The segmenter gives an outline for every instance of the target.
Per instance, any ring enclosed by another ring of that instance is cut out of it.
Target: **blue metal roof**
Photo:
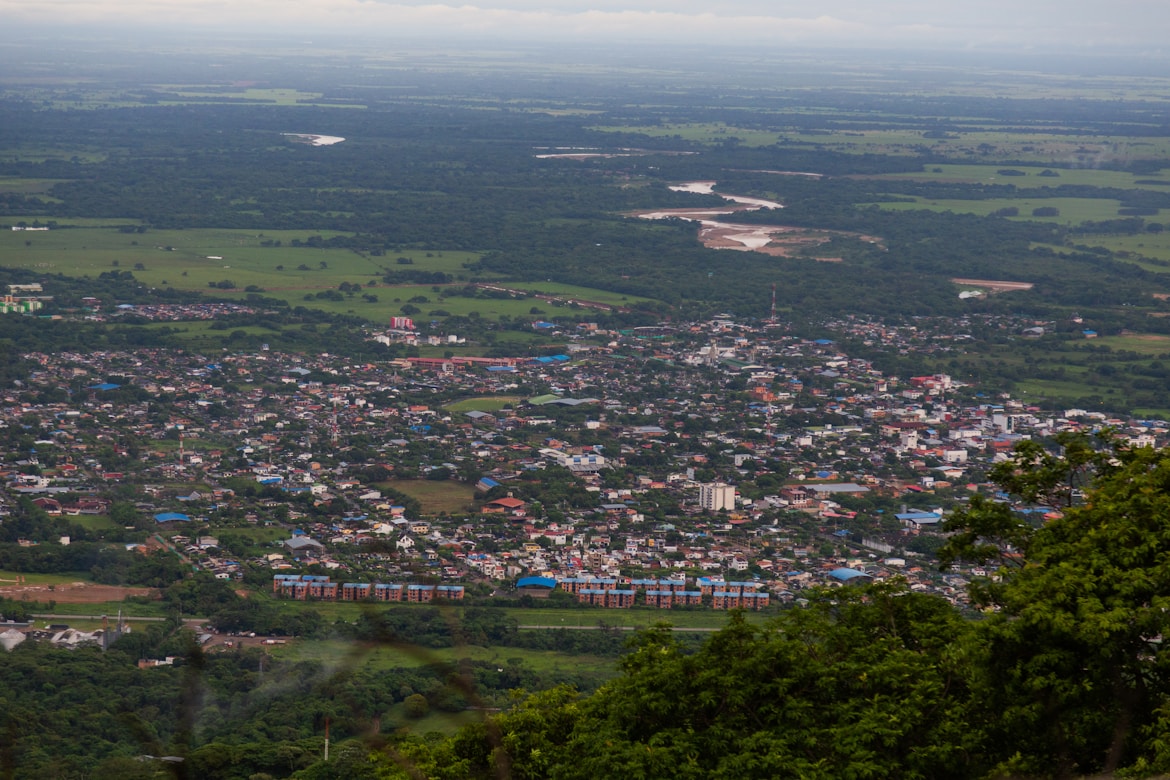
[[[521,578],[517,581],[517,588],[532,587],[540,587],[554,589],[557,585],[557,581],[551,577],[530,576]]]
[[[841,582],[848,582],[856,579],[860,577],[869,579],[873,579],[869,575],[864,572],[855,569],[842,567],[829,572],[829,576]]]

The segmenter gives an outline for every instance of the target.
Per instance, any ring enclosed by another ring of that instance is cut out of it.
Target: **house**
[[[527,506],[526,502],[516,498],[509,496],[490,501],[485,504],[483,508],[483,513],[500,513],[523,514]]]
[[[307,536],[297,536],[285,541],[282,546],[289,552],[295,554],[293,555],[306,553],[310,554],[322,552],[325,548],[323,544]]]

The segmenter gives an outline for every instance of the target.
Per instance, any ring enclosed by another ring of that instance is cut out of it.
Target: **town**
[[[560,341],[560,351],[535,357],[415,357],[360,363],[331,354],[225,353],[213,362],[201,355],[163,349],[28,355],[38,368],[1,401],[12,460],[5,464],[7,514],[24,500],[46,515],[70,517],[145,554],[163,549],[222,580],[246,581],[291,600],[429,601],[559,596],[600,607],[776,608],[801,601],[804,589],[902,577],[915,590],[938,594],[962,608],[970,579],[990,574],[977,566],[940,571],[932,554],[942,542],[942,520],[976,493],[996,497],[986,471],[1026,438],[1109,428],[1132,447],[1159,446],[1166,442],[1166,422],[1115,418],[1075,409],[1046,411],[957,382],[948,375],[888,376],[841,344],[946,357],[962,348],[964,323],[889,325],[862,317],[825,322],[826,338],[795,337],[782,322],[721,318],[615,331],[576,321],[534,323]],[[408,318],[396,318],[392,328],[367,334],[382,343],[461,342],[462,337],[421,335]],[[1022,331],[1036,324],[988,317],[977,326]],[[1059,513],[1057,507],[1019,507],[1040,522]],[[23,546],[68,545],[69,537],[19,540]],[[26,587],[22,599],[45,600]]]

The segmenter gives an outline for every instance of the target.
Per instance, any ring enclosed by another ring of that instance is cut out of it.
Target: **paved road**
[[[634,631],[648,628],[648,626],[611,626],[589,625],[517,625],[518,629],[555,629],[578,630],[609,630]],[[682,632],[716,632],[722,629],[715,627],[689,627],[671,626],[671,631]]]
[[[117,617],[116,613],[111,615],[107,613],[94,615],[72,614],[32,613],[33,618],[49,620],[99,620],[106,616],[116,621]],[[128,616],[123,615],[122,620],[129,622],[164,622],[168,618],[156,617]],[[198,624],[205,622],[206,618],[184,618],[183,623]]]

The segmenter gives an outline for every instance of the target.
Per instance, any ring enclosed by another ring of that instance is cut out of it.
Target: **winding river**
[[[770,254],[786,254],[783,249],[772,244],[780,234],[795,232],[790,228],[773,225],[740,224],[714,218],[742,212],[764,209],[783,209],[783,204],[769,200],[713,192],[716,181],[695,181],[670,187],[672,191],[700,194],[717,194],[731,204],[722,208],[682,208],[638,213],[634,216],[646,219],[662,219],[673,218],[699,222],[700,226],[699,239],[707,246],[713,248],[766,252]]]

